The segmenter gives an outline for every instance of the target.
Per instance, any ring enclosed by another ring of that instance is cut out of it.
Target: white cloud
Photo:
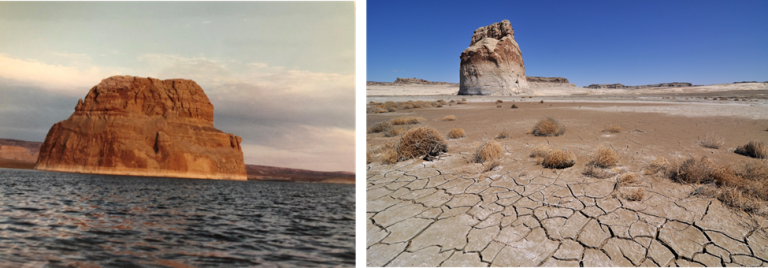
[[[329,171],[354,171],[354,150],[355,144],[354,131],[334,128],[299,127],[295,132],[284,134],[269,144],[263,145],[243,142],[242,146],[246,163],[251,164]]]
[[[4,54],[0,54],[0,76],[6,86],[34,86],[67,94],[73,94],[84,95],[93,86],[105,78],[114,75],[122,74],[119,70],[110,70],[94,66],[70,66],[54,65],[34,60],[12,58]]]

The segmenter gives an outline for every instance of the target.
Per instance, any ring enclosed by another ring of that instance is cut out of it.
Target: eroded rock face
[[[501,22],[478,28],[474,33],[469,47],[461,53],[460,78],[460,86],[459,95],[473,95],[498,93],[504,95],[522,93],[528,85],[525,75],[525,69],[520,49],[514,38],[514,32],[508,19]]]
[[[247,180],[240,142],[243,138],[217,130],[213,125],[213,106],[200,86],[191,80],[177,79],[164,80],[126,76],[114,76],[103,80],[89,91],[84,100],[79,100],[73,114],[67,120],[55,123],[49,131],[41,148],[35,168],[41,170],[84,173],[216,179]]]

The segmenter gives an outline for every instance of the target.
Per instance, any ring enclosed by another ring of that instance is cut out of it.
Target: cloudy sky
[[[215,108],[215,128],[244,137],[242,145],[246,163],[329,171],[354,171],[354,153],[355,7],[353,2],[99,2],[56,3],[22,2],[0,2],[0,138],[43,141],[51,125],[68,117],[78,100],[103,79],[113,75],[131,75],[164,79],[177,78],[192,79],[202,86]]]

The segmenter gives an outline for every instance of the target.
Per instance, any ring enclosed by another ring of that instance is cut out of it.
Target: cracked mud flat
[[[368,125],[403,115],[424,116],[428,122],[411,127],[429,125],[445,135],[450,128],[459,127],[466,131],[468,137],[449,141],[449,151],[434,161],[412,160],[385,165],[377,161],[367,165],[367,266],[768,266],[768,219],[729,208],[716,199],[692,194],[700,186],[676,184],[667,179],[643,174],[642,168],[659,156],[672,161],[679,157],[706,156],[719,165],[736,164],[755,160],[731,152],[733,148],[752,140],[768,141],[768,118],[763,113],[768,107],[763,102],[738,105],[710,105],[712,116],[697,116],[701,108],[687,109],[692,104],[604,103],[568,102],[546,103],[520,102],[519,98],[495,98],[505,100],[501,109],[488,102],[460,105],[399,111],[394,113],[368,115]],[[616,170],[637,173],[643,179],[639,185],[619,188],[616,176],[605,179],[594,179],[581,174],[592,153],[599,144],[609,144],[619,152],[621,159]],[[535,146],[544,143],[553,148],[565,148],[577,154],[577,165],[561,170],[545,169],[528,156]],[[471,162],[474,151],[483,142],[496,136],[503,127],[513,134],[511,138],[498,140],[506,150],[499,166],[484,173],[482,165]],[[559,137],[535,137],[526,133],[541,117],[551,116],[566,124],[567,132]],[[719,150],[700,147],[695,140],[711,131],[725,138],[727,144]],[[645,197],[638,202],[620,198],[622,190],[635,187],[645,189]],[[367,135],[369,148],[395,139],[378,133]],[[614,134],[602,132],[603,126],[610,123],[621,124],[622,132]],[[644,108],[660,106],[671,115],[649,112]],[[439,121],[446,115],[456,115],[457,121]],[[520,109],[509,109],[513,99]]]

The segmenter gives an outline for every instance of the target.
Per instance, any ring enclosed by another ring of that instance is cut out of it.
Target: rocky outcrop
[[[527,76],[526,79],[530,87],[575,87],[575,85],[570,83],[567,78],[559,77],[545,77]]]
[[[664,88],[687,87],[693,87],[692,83],[684,82],[674,82],[670,83],[665,83],[645,85],[633,86],[627,86],[618,83],[614,84],[592,84],[584,88],[599,89],[635,89],[658,88]]]
[[[200,86],[191,80],[177,79],[164,80],[126,76],[113,76],[102,81],[91,89],[84,100],[79,100],[73,113],[67,120],[56,123],[50,129],[42,146],[35,168],[41,170],[84,173],[214,179],[247,180],[242,151],[240,146],[241,138],[214,128],[213,106]]]
[[[456,86],[460,85],[455,83],[441,82],[434,82],[422,79],[414,78],[398,78],[393,82],[380,82],[368,81],[367,84],[369,86],[375,85],[386,86],[397,86],[418,85],[435,85]]]
[[[18,168],[29,169],[34,168],[35,163],[37,160],[41,143],[39,142],[34,142],[10,139],[0,139],[0,167],[5,168]]]
[[[459,95],[483,95],[497,93],[502,95],[523,93],[525,88],[529,88],[525,75],[525,69],[520,49],[514,38],[514,32],[508,19],[501,22],[478,28],[474,33],[469,47],[460,54],[460,86]]]

